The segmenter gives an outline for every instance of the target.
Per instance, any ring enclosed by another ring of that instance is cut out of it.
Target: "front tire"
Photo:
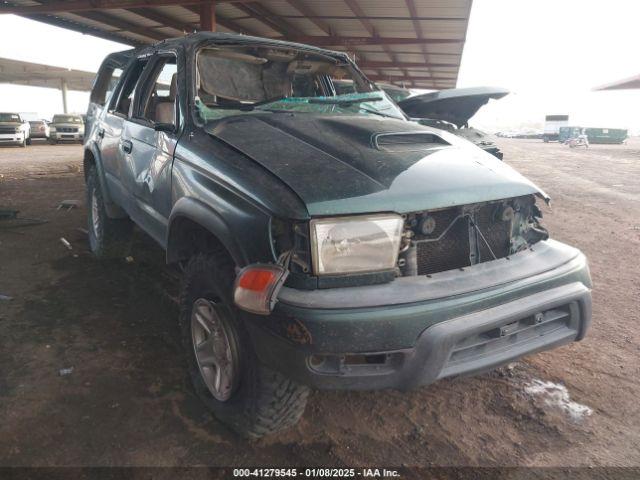
[[[87,191],[88,227],[90,247],[95,256],[102,259],[113,258],[122,258],[127,256],[130,249],[133,230],[133,225],[130,219],[112,219],[107,215],[104,203],[104,197],[102,193],[97,171],[95,166],[91,166],[87,176]]]
[[[233,262],[223,250],[207,254],[198,254],[190,260],[185,270],[184,282],[180,299],[180,324],[190,374],[195,391],[200,398],[218,419],[243,436],[257,438],[286,429],[296,424],[304,412],[309,389],[268,368],[258,360],[239,313],[232,300],[232,287],[235,274]]]

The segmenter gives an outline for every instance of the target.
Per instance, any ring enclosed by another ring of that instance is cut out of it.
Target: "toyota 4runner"
[[[244,435],[257,437],[294,425],[303,413],[309,389],[408,389],[453,376],[483,372],[521,357],[584,338],[591,316],[591,279],[584,254],[549,237],[536,202],[550,200],[542,190],[498,159],[451,133],[411,122],[387,94],[366,78],[346,54],[299,44],[221,33],[199,33],[107,57],[97,77],[89,110],[84,159],[87,190],[90,249],[100,258],[125,256],[134,222],[165,248],[167,263],[181,265],[184,274],[179,317],[188,364],[196,392],[217,417]],[[355,92],[337,95],[333,81],[352,80]]]

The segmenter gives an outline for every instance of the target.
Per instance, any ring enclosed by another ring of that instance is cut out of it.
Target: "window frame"
[[[137,83],[130,113],[129,120],[139,124],[153,128],[156,124],[156,122],[143,116],[144,112],[141,111],[143,104],[149,101],[153,86],[155,85],[157,76],[161,72],[157,69],[167,64],[162,60],[170,56],[175,60],[176,70],[176,74],[178,71],[178,57],[177,52],[169,50],[155,52],[147,63],[143,72]],[[180,128],[179,89],[176,84],[176,98],[174,99],[175,121],[175,127],[176,131]],[[178,76],[175,82],[179,82]],[[154,80],[150,84],[150,79]]]
[[[125,70],[113,93],[109,102],[108,112],[116,116],[127,119],[130,117],[134,103],[135,104],[138,87],[141,81],[145,77],[145,72],[150,63],[150,58],[153,54],[144,54],[135,57],[130,61]],[[127,112],[125,113],[116,110],[117,106],[120,104],[124,90],[136,70],[137,65],[142,63],[143,65],[139,75],[136,80],[131,91],[132,97],[131,103]]]
[[[126,65],[123,65],[114,59],[109,59],[100,69],[94,82],[90,96],[90,102],[103,107],[108,104],[111,98],[116,91],[119,82],[126,72]],[[118,79],[110,95],[108,95],[108,88],[116,70],[120,70],[121,74]]]

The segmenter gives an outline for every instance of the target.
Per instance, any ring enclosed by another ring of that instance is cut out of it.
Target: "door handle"
[[[98,130],[97,134],[99,138],[104,138],[105,132],[106,131],[102,128],[98,129]]]
[[[124,153],[130,154],[132,152],[133,146],[132,142],[127,140],[122,140],[121,143],[121,147]]]

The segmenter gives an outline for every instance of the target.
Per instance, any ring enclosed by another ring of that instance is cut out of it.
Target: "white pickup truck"
[[[0,145],[5,144],[13,144],[20,145],[23,147],[31,143],[30,132],[30,125],[28,121],[22,119],[19,113],[0,113]]]

